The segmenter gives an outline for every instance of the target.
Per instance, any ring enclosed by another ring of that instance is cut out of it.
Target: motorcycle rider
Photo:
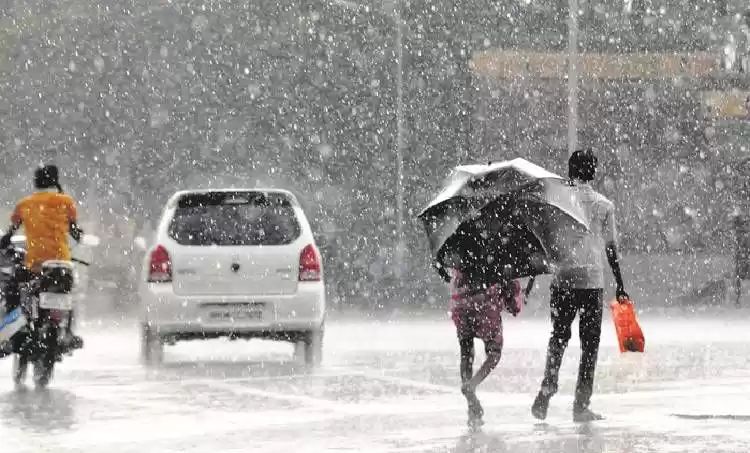
[[[43,262],[50,260],[71,261],[71,253],[67,236],[69,233],[77,242],[81,240],[83,232],[77,223],[76,201],[69,195],[64,193],[59,182],[59,171],[55,165],[45,165],[35,169],[34,178],[35,192],[19,201],[12,214],[10,227],[7,233],[0,238],[0,250],[6,250],[11,244],[11,238],[18,229],[23,227],[26,235],[26,246],[25,265],[28,271],[37,275],[41,273]],[[80,337],[74,336],[72,330],[73,315],[71,311],[65,343],[74,343],[82,344]]]

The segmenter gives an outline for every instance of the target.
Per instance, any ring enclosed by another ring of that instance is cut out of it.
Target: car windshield
[[[295,212],[288,198],[282,195],[276,195],[229,193],[189,195],[180,199],[169,228],[169,236],[181,245],[196,246],[216,245],[221,246],[269,246],[289,244],[299,237],[301,231]]]

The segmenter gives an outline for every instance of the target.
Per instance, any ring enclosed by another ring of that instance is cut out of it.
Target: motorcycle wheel
[[[41,341],[45,344],[39,356],[34,363],[34,381],[37,388],[42,389],[46,388],[49,384],[52,378],[55,364],[57,359],[58,343],[58,331],[52,326],[46,326],[47,328],[43,330]]]
[[[53,373],[54,369],[54,357],[51,363],[45,358],[39,360],[34,363],[34,378],[35,386],[39,389],[45,389],[49,384],[52,378]]]
[[[28,357],[24,354],[15,353],[13,357],[13,378],[15,386],[20,386],[24,384],[26,379],[27,372],[28,366]]]

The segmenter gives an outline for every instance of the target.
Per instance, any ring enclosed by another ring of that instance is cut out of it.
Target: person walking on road
[[[456,328],[460,351],[460,364],[461,390],[467,401],[468,407],[468,424],[470,428],[477,429],[482,425],[484,412],[476,393],[477,386],[483,382],[496,367],[500,361],[503,345],[503,333],[501,313],[504,309],[515,316],[519,313],[522,299],[519,280],[511,280],[491,285],[486,285],[475,280],[475,273],[465,266],[458,265],[451,269],[451,300],[450,313]],[[475,348],[474,343],[475,338],[483,340],[486,357],[479,369],[474,373]]]
[[[604,268],[603,261],[605,253],[616,281],[616,297],[621,301],[629,298],[624,288],[618,259],[614,204],[591,187],[596,171],[597,159],[592,150],[576,150],[569,159],[569,177],[574,188],[574,192],[585,213],[590,229],[586,232],[562,228],[550,231],[562,245],[555,250],[557,266],[551,287],[551,310],[552,332],[548,347],[544,377],[541,387],[532,405],[532,415],[541,421],[546,418],[551,397],[557,392],[560,367],[565,350],[571,336],[571,329],[575,316],[579,314],[579,332],[582,350],[572,416],[576,422],[586,422],[604,419],[589,408],[599,347],[602,320],[604,285]]]

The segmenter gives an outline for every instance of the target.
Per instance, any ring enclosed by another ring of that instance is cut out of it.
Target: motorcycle
[[[73,320],[74,302],[73,290],[75,285],[76,275],[74,263],[89,266],[86,262],[74,258],[72,261],[47,261],[43,263],[41,273],[32,273],[25,266],[25,237],[15,236],[11,242],[12,246],[2,252],[7,264],[0,268],[0,281],[2,281],[2,296],[5,307],[6,317],[14,320],[14,333],[10,341],[10,351],[13,355],[13,378],[16,385],[24,385],[29,364],[33,365],[33,381],[38,388],[45,388],[51,381],[56,363],[62,361],[63,355],[72,355],[73,351],[83,347],[82,338],[72,335],[71,329]],[[83,236],[81,243],[88,245],[98,245],[98,239],[93,236]]]

